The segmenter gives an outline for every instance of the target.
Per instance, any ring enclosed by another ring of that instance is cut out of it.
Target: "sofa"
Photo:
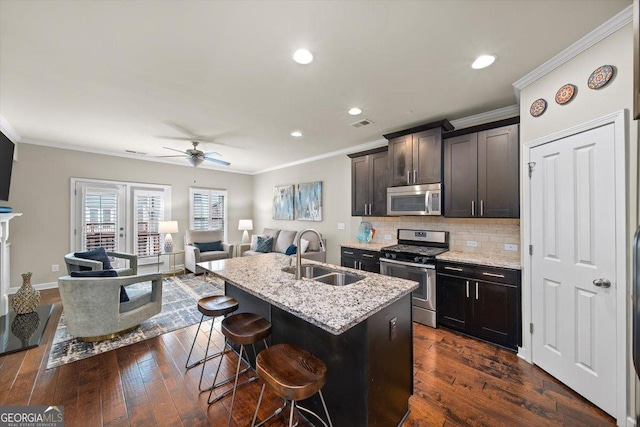
[[[189,230],[185,232],[185,268],[190,271],[197,274],[204,272],[202,268],[198,267],[196,263],[231,258],[233,257],[234,249],[234,245],[230,245],[224,242],[224,234],[223,230]]]
[[[261,234],[255,234],[251,236],[251,243],[240,245],[240,252],[242,257],[258,255],[265,253],[257,251],[258,237],[273,237],[273,243],[270,251],[286,254],[290,246],[295,244],[299,231],[291,230],[285,230],[270,228],[265,228]],[[326,262],[326,253],[320,250],[320,246],[318,238],[314,233],[306,233],[302,238],[309,241],[309,245],[305,252],[301,254],[301,258],[313,260],[320,262]],[[323,238],[323,243],[326,249],[326,239]]]

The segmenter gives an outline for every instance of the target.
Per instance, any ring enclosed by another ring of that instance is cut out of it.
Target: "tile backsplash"
[[[520,219],[472,219],[433,217],[370,217],[361,219],[371,222],[376,231],[373,242],[385,243],[385,235],[390,235],[395,242],[398,228],[449,231],[450,245],[450,250],[455,251],[498,255],[510,259],[520,259]],[[517,245],[517,251],[505,251],[505,244]],[[477,246],[468,246],[466,242],[476,242]]]

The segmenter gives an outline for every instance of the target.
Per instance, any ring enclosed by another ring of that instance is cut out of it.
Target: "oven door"
[[[436,280],[435,266],[431,265],[416,264],[380,258],[380,264],[381,274],[418,282],[419,286],[412,294],[413,305],[430,310],[436,311],[436,302],[435,297],[436,287],[435,278]]]

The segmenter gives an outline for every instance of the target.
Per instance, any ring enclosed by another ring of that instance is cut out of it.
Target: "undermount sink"
[[[363,279],[365,277],[356,274],[343,272],[320,266],[312,265],[303,265],[301,269],[302,277],[310,279],[334,286],[342,286],[351,284]],[[293,274],[295,274],[295,267],[282,268],[282,271]]]

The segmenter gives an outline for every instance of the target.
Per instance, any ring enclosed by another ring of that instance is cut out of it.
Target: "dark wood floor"
[[[207,395],[198,393],[199,370],[194,369],[185,373],[184,364],[197,326],[176,331],[133,345],[49,370],[45,369],[50,346],[61,311],[61,305],[57,290],[42,291],[43,303],[55,303],[55,310],[46,329],[42,344],[37,348],[0,357],[0,405],[65,405],[65,426],[226,426],[231,397],[227,397],[209,407],[206,403]],[[435,329],[414,324],[414,394],[410,400],[411,413],[404,426],[598,426],[615,425],[615,421],[541,370],[519,359],[514,353],[441,329]],[[246,426],[250,424],[261,385],[257,381],[239,390],[233,416],[232,426]],[[267,395],[259,416],[265,417],[281,403],[274,395]],[[205,379],[211,382],[214,367],[212,362],[205,372]],[[197,351],[202,352],[206,341],[201,333]],[[230,361],[222,369],[230,374],[235,368]],[[219,331],[214,342],[220,347],[224,341]],[[281,419],[271,422],[271,426],[286,425]]]

